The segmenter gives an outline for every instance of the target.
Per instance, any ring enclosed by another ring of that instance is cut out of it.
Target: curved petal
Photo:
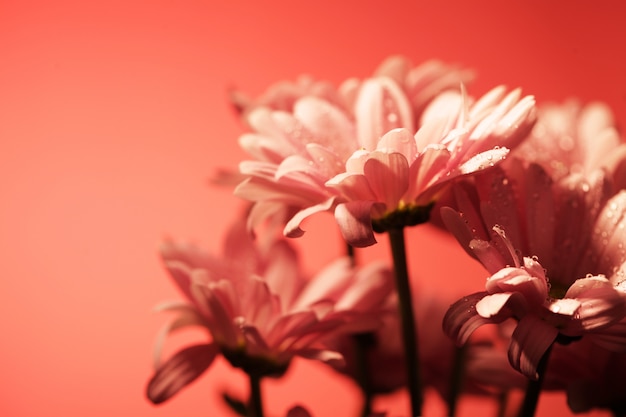
[[[407,200],[416,200],[426,189],[437,181],[446,173],[446,167],[450,157],[450,153],[444,146],[429,146],[412,161],[410,168],[410,176],[409,189],[407,192]]]
[[[185,327],[196,325],[206,327],[208,327],[206,320],[193,306],[185,303],[161,310],[162,311],[180,311],[183,313],[162,327],[156,338],[153,351],[153,363],[155,370],[160,366],[163,347],[165,343],[165,340],[170,333]]]
[[[529,274],[525,269],[508,267],[510,268],[504,268],[492,275],[487,281],[486,288],[489,293],[496,293],[511,292],[520,293],[531,306],[539,306],[543,304],[548,295],[548,289],[546,279],[542,277],[536,277]]]
[[[238,336],[233,321],[235,317],[239,315],[239,309],[237,306],[239,300],[233,287],[233,282],[223,279],[217,282],[211,282],[207,284],[196,284],[192,285],[192,292],[198,303],[207,316],[210,325],[211,333],[214,339],[230,347],[236,346]]]
[[[475,155],[468,160],[464,162],[458,167],[458,171],[463,175],[476,173],[477,172],[493,166],[503,161],[509,152],[509,148],[494,148]]]
[[[578,311],[577,320],[582,330],[586,331],[603,328],[611,325],[623,319],[626,315],[626,294],[615,289],[606,278],[592,277],[577,280],[567,292],[566,297],[570,298],[574,298],[580,302],[580,307]]]
[[[525,314],[528,308],[528,304],[522,294],[518,292],[503,292],[487,295],[476,303],[476,310],[479,315],[490,320],[492,322],[500,322],[513,316],[519,318],[526,315]]]
[[[498,249],[488,241],[478,239],[474,239],[469,242],[468,248],[473,252],[472,256],[478,259],[483,265],[488,272],[494,274],[507,266],[507,263]]]
[[[326,182],[327,186],[336,190],[345,198],[350,201],[363,200],[376,200],[376,196],[365,176],[361,174],[355,174],[346,172],[337,175]]]
[[[485,292],[478,292],[465,297],[452,304],[446,313],[443,320],[443,329],[446,334],[453,339],[460,345],[464,345],[470,336],[476,329],[484,324],[494,323],[493,321],[478,314],[476,310],[476,303],[488,294]]]
[[[364,174],[371,188],[374,192],[378,201],[384,202],[389,210],[395,209],[409,187],[409,167],[408,162],[404,155],[397,153],[387,153],[379,151],[370,153],[370,157],[364,166]]]
[[[441,218],[445,226],[448,230],[457,240],[466,253],[475,259],[476,257],[475,253],[470,248],[470,243],[474,238],[472,230],[462,217],[460,213],[449,207],[443,207],[440,211]]]
[[[294,215],[287,223],[284,229],[284,235],[288,237],[300,237],[306,232],[300,228],[300,224],[308,217],[319,212],[329,211],[335,203],[335,197],[332,197],[319,204],[314,205],[301,210]]]
[[[394,129],[386,133],[378,142],[376,150],[378,150],[389,153],[394,152],[401,153],[409,162],[413,160],[417,154],[417,147],[414,135],[409,130],[401,128]]]
[[[372,225],[371,211],[376,203],[373,201],[355,201],[341,204],[335,208],[335,218],[342,234],[347,243],[356,247],[365,247],[373,245],[377,242],[374,236]]]
[[[554,342],[558,334],[558,330],[537,317],[532,315],[527,315],[521,319],[513,332],[508,353],[510,364],[529,378],[536,380],[538,378],[537,367],[540,361],[548,349]]]
[[[152,403],[159,404],[169,399],[179,391],[197,378],[211,365],[220,349],[214,344],[204,344],[191,346],[180,351],[158,368],[153,376],[150,380],[147,387],[147,396]]]
[[[378,77],[368,79],[362,84],[355,103],[355,111],[356,125],[359,145],[368,150],[373,150],[380,139],[385,133],[395,128],[406,128],[412,131],[414,130],[411,104],[401,88],[395,81],[387,77]]]

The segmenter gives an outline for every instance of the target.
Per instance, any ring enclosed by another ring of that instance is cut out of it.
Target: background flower
[[[502,167],[475,179],[479,197],[477,201],[458,188],[459,213],[447,208],[442,211],[442,217],[464,248],[481,262],[491,275],[487,281],[486,290],[461,299],[452,307],[445,320],[446,331],[463,342],[475,328],[486,323],[499,323],[512,316],[520,321],[512,335],[509,357],[513,366],[531,378],[536,377],[536,367],[545,350],[560,336],[570,340],[585,336],[606,347],[623,351],[625,343],[622,326],[614,326],[626,316],[626,293],[623,286],[626,255],[624,248],[624,191],[607,200],[610,189],[600,177],[593,188],[586,187],[560,188],[561,183],[554,184],[538,164],[525,166],[519,161],[514,161],[507,172]],[[587,209],[580,212],[579,205]]]
[[[555,181],[571,174],[592,174],[594,170],[603,167],[610,172],[619,189],[625,186],[626,143],[620,134],[611,108],[605,103],[597,101],[582,104],[579,100],[571,99],[562,103],[545,103],[539,109],[538,122],[528,140],[514,154],[524,160],[537,162],[545,168]]]
[[[292,357],[299,356],[326,361],[342,361],[341,356],[320,344],[326,338],[348,332],[374,330],[380,323],[378,319],[384,301],[393,288],[391,273],[379,263],[354,271],[348,258],[339,259],[308,281],[300,271],[296,254],[284,239],[255,242],[240,221],[231,231],[224,244],[222,256],[206,254],[194,247],[166,242],[161,251],[166,267],[189,302],[169,304],[161,308],[180,314],[163,329],[156,348],[156,368],[147,390],[149,398],[156,403],[164,402],[209,367],[219,352],[234,366],[242,368],[246,373],[261,376],[279,376],[284,373]],[[190,325],[198,325],[207,329],[212,340],[206,343],[183,349],[166,362],[160,364],[160,350],[163,339],[168,333]]]
[[[277,109],[279,100],[269,101],[267,106],[255,106],[247,112],[246,121],[253,131],[240,137],[240,144],[255,160],[240,163],[240,173],[249,177],[236,188],[235,195],[256,202],[249,220],[253,227],[261,220],[286,208],[288,221],[284,233],[291,237],[301,235],[300,223],[311,214],[333,208],[338,192],[326,186],[326,182],[344,171],[346,162],[352,153],[362,148],[369,150],[375,149],[382,135],[395,128],[406,128],[414,134],[422,107],[440,92],[452,88],[459,88],[461,81],[467,78],[462,71],[439,63],[428,63],[410,70],[406,58],[394,57],[388,60],[374,76],[361,81],[353,79],[347,81],[337,90],[337,94],[307,95],[310,91],[303,89],[288,111]],[[411,102],[412,97],[419,102]]]

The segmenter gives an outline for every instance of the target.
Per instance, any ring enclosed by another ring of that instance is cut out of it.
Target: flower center
[[[418,225],[429,221],[430,213],[435,203],[433,202],[424,206],[418,206],[410,204],[406,204],[401,202],[396,209],[384,214],[381,218],[372,220],[372,224],[373,230],[378,233],[382,233],[391,229],[396,229],[408,226]]]

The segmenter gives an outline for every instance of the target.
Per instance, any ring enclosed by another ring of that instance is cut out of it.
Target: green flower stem
[[[529,381],[527,387],[524,399],[518,415],[520,417],[533,417],[535,414],[546,371],[547,365],[552,348],[552,344],[546,351],[540,361],[537,367],[538,379]]]
[[[263,411],[261,389],[261,376],[257,374],[253,373],[249,373],[250,391],[250,395],[248,407],[249,407],[249,417],[263,417]]]
[[[388,229],[395,274],[396,288],[398,296],[398,300],[406,364],[408,385],[411,407],[411,416],[421,416],[422,412],[423,398],[418,357],[417,332],[413,310],[411,290],[409,280],[407,265],[404,232],[404,228],[401,227]]]

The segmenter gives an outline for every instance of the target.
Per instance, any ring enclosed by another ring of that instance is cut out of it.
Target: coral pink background
[[[2,266],[0,297],[0,414],[7,416],[197,416],[228,415],[218,399],[217,388],[244,396],[243,377],[221,361],[196,383],[160,408],[144,400],[144,386],[150,374],[151,347],[156,333],[167,317],[150,312],[158,302],[179,297],[160,265],[154,249],[164,235],[193,239],[214,250],[238,203],[227,191],[208,187],[207,179],[217,167],[234,167],[243,156],[235,141],[242,128],[227,105],[227,89],[233,85],[256,94],[275,81],[305,72],[337,82],[348,76],[367,76],[383,58],[392,53],[404,53],[416,63],[434,57],[476,68],[479,76],[471,91],[480,94],[496,84],[519,85],[542,101],[561,100],[571,95],[609,102],[622,124],[626,118],[625,9],[620,2],[552,1],[468,2],[462,1],[330,1],[213,2],[152,0],[66,1],[0,0],[0,258]],[[354,388],[346,381],[311,363],[296,362],[286,379],[265,386],[268,414],[279,416],[296,401],[308,406],[317,417],[355,415],[357,400]],[[424,226],[410,231],[411,270],[422,279],[435,277],[440,288],[478,290],[485,274],[446,239]],[[324,215],[308,224],[309,231],[301,241],[306,267],[312,271],[340,250],[340,243],[330,245],[322,229],[331,224]],[[541,399],[539,416],[548,416],[565,409],[562,397],[551,394]],[[380,404],[406,416],[405,396],[397,395]],[[473,399],[463,402],[461,416],[484,415]],[[440,404],[430,401],[430,414],[443,415]],[[370,256],[386,256],[386,247],[379,245]]]

